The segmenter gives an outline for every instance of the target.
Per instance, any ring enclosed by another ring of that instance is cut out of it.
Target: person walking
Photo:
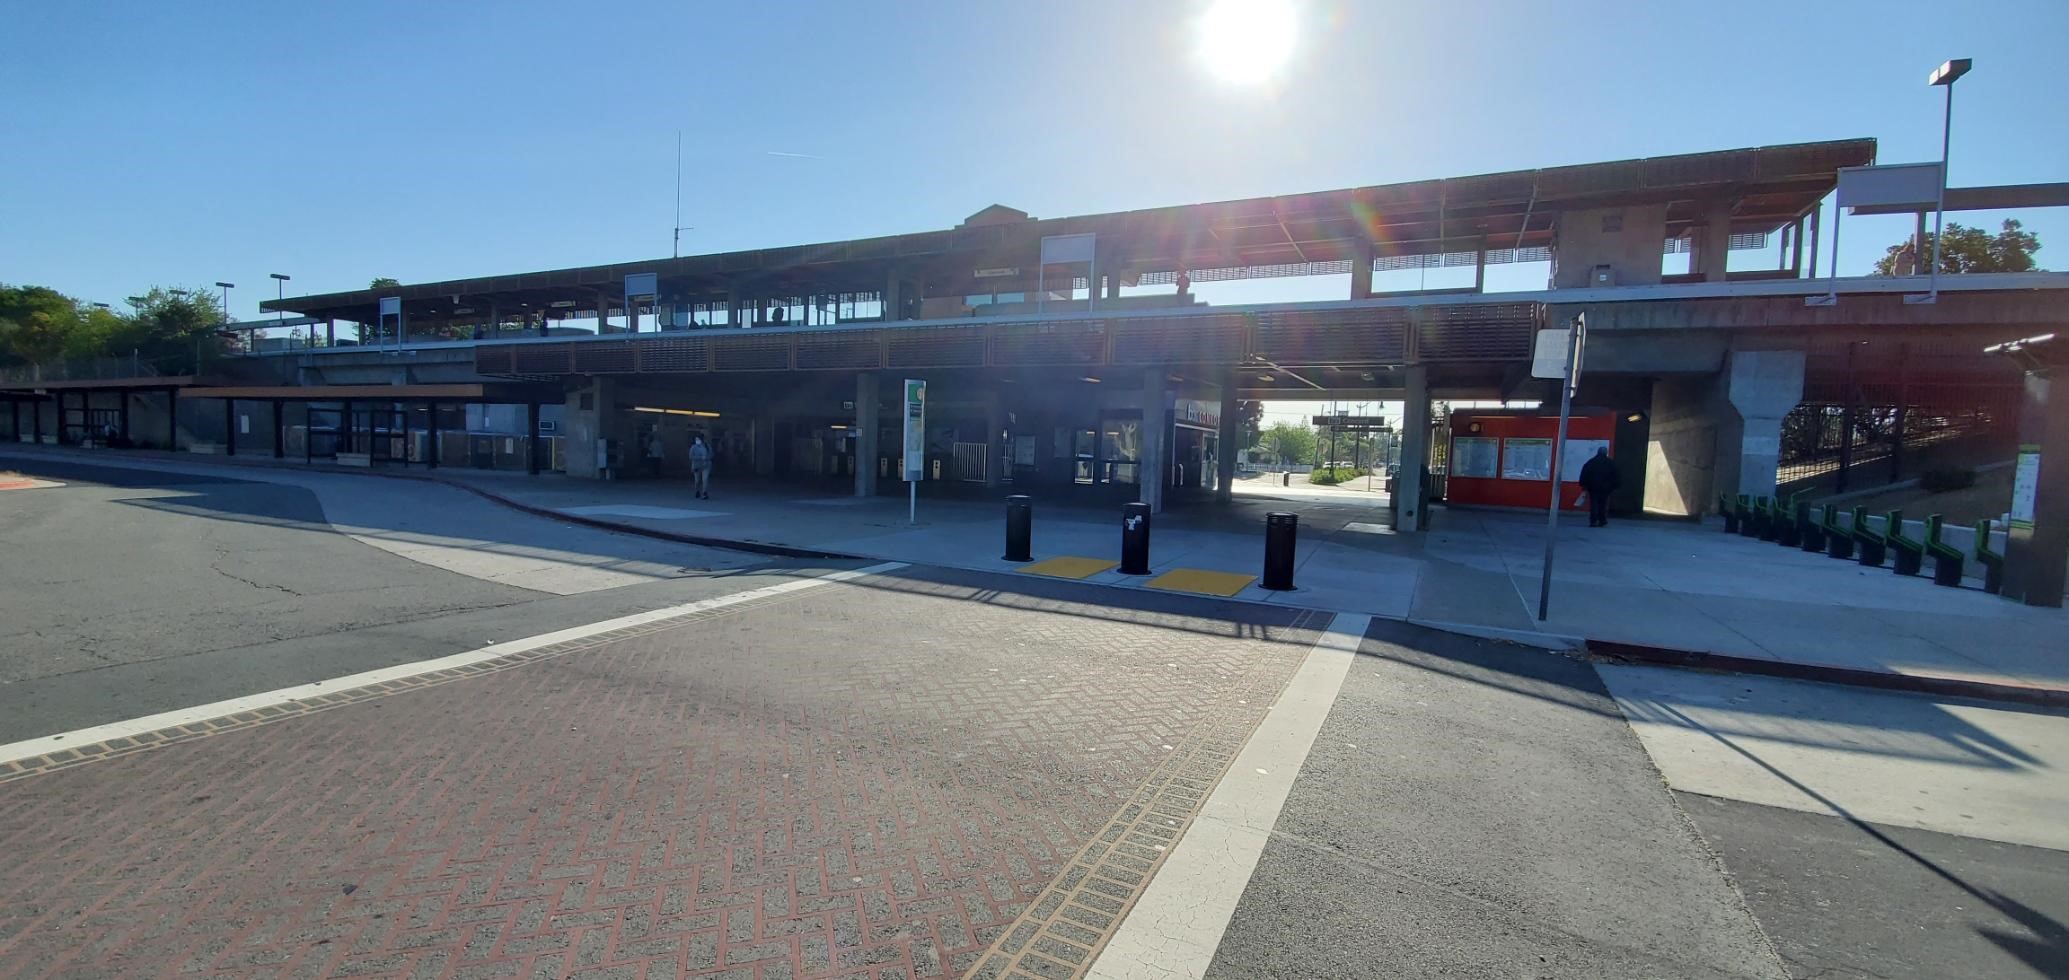
[[[1593,457],[1584,464],[1579,475],[1579,482],[1588,497],[1590,516],[1589,527],[1601,527],[1607,524],[1607,509],[1609,495],[1620,486],[1620,475],[1606,447],[1598,447]]]
[[[712,452],[701,434],[692,435],[692,442],[688,452],[696,499],[709,499],[709,488],[712,463]]]
[[[650,433],[646,449],[646,455],[652,476],[657,478],[662,475],[665,452],[662,438],[658,425]]]

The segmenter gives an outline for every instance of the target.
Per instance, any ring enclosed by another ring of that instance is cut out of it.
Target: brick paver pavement
[[[1129,900],[1127,882],[1083,877],[1087,851],[1134,828],[1175,839],[1188,813],[1143,810],[1144,792],[1196,796],[1218,775],[1231,734],[1245,732],[1304,656],[1322,619],[1293,611],[1013,581],[942,571],[915,571],[801,592],[525,663],[0,783],[0,976],[250,975],[255,976],[909,978],[963,975],[1005,946],[1024,975],[1071,975],[1104,938],[1088,917],[1035,933],[1074,889],[1116,913]],[[1136,848],[1132,867],[1146,877],[1155,848]],[[1085,596],[1140,608],[1084,604]]]

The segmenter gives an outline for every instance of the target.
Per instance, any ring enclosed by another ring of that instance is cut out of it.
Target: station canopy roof
[[[261,302],[261,308],[376,323],[379,299],[398,295],[409,317],[484,315],[492,301],[503,316],[556,308],[594,310],[598,299],[621,302],[626,275],[655,273],[663,297],[680,302],[714,301],[737,289],[744,300],[883,289],[894,269],[928,296],[1033,289],[1042,237],[1096,233],[1101,269],[1128,284],[1170,282],[1183,270],[1195,281],[1343,272],[1367,242],[1383,268],[1443,264],[1486,247],[1493,263],[1545,257],[1561,212],[1626,204],[1667,204],[1666,246],[1705,219],[1710,200],[1731,200],[1733,235],[1766,235],[1809,212],[1835,185],[1838,168],[1874,163],[1875,140],[1851,139],[1676,155],[1062,218],[1037,219],[995,204],[956,228],[865,239],[698,255],[304,296]]]

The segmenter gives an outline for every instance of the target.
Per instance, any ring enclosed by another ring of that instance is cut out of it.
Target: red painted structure
[[[1458,410],[1451,413],[1451,441],[1447,458],[1446,500],[1452,504],[1543,509],[1546,503],[1558,425],[1558,414],[1532,410]],[[1595,410],[1574,413],[1569,420],[1567,454],[1573,465],[1564,467],[1559,506],[1567,510],[1580,510],[1582,490],[1576,480],[1580,464],[1593,455],[1596,445],[1613,448],[1616,425],[1615,413]]]

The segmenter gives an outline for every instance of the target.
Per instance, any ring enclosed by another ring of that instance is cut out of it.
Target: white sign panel
[[[1491,479],[1497,477],[1499,450],[1499,439],[1491,437],[1461,437],[1453,438],[1448,475],[1455,477]]]
[[[1561,482],[1578,483],[1580,476],[1580,470],[1594,455],[1597,448],[1606,449],[1610,447],[1609,440],[1587,439],[1577,439],[1569,437],[1566,442],[1560,468]]]
[[[1090,262],[1094,260],[1096,235],[1092,233],[1044,237],[1041,241],[1041,261],[1044,265],[1079,262]]]
[[[1941,178],[1941,165],[1935,162],[1839,168],[1838,172],[1837,203],[1839,207],[1899,206],[1931,209],[1937,202]]]
[[[2015,466],[2012,499],[2009,515],[2011,526],[2027,529],[2035,527],[2038,481],[2041,456],[2036,446],[2029,445],[2021,447]]]
[[[624,279],[625,294],[629,298],[658,296],[658,276],[654,273],[628,274]]]
[[[1535,337],[1531,377],[1559,380],[1565,378],[1567,353],[1570,341],[1570,331],[1566,328],[1552,328],[1538,331]]]
[[[401,316],[401,297],[381,297],[379,301],[378,316]]]
[[[1512,480],[1550,481],[1553,448],[1551,439],[1537,438],[1508,438],[1503,440],[1502,463],[1502,478]]]
[[[903,432],[904,480],[917,483],[924,478],[925,464],[925,384],[923,380],[907,379],[904,384],[904,421]]]

